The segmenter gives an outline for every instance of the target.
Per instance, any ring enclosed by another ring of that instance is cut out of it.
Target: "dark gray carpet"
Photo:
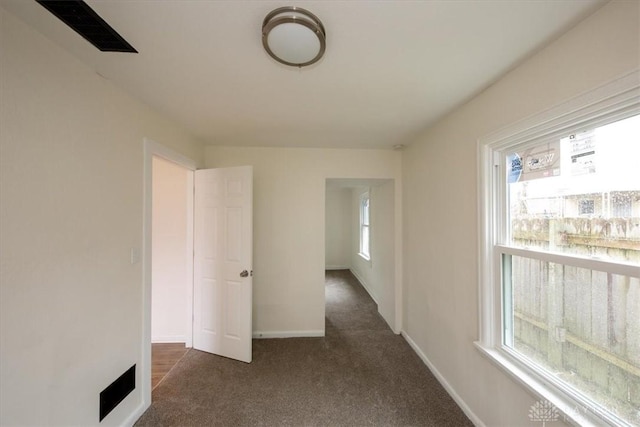
[[[253,341],[253,363],[247,364],[193,350],[188,353],[153,392],[153,403],[135,426],[385,426],[468,426],[472,424],[401,336],[394,335],[377,312],[376,305],[349,271],[328,271],[326,275],[326,338],[261,339]]]

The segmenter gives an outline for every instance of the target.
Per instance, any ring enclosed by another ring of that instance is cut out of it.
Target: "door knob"
[[[240,277],[244,278],[249,276],[249,274],[247,270],[243,270],[240,274]]]

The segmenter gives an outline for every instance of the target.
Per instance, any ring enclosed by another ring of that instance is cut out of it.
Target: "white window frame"
[[[640,71],[636,70],[609,83],[535,116],[531,117],[483,138],[478,141],[478,169],[480,173],[478,182],[479,220],[479,307],[480,319],[479,340],[474,343],[479,350],[499,367],[512,376],[536,396],[555,405],[566,420],[578,425],[626,425],[624,421],[607,411],[596,407],[564,384],[531,364],[503,343],[503,323],[502,267],[501,258],[503,254],[514,255],[635,277],[640,277],[640,267],[631,263],[611,262],[584,257],[511,247],[507,245],[506,216],[506,176],[504,163],[505,155],[511,147],[540,143],[540,139],[559,138],[586,126],[595,127],[640,114]]]
[[[371,260],[370,250],[371,250],[371,201],[369,192],[365,192],[360,196],[359,209],[359,229],[360,233],[359,246],[359,255],[366,260],[369,261]],[[368,245],[367,249],[364,247],[363,234],[364,236],[363,230],[367,227],[369,236]],[[364,224],[364,217],[365,201],[368,201],[368,223]]]

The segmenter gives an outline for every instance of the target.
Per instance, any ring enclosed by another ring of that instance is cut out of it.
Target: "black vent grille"
[[[88,5],[83,0],[35,0],[88,41],[101,51],[106,52],[122,52],[139,53],[108,24]]]
[[[111,384],[102,391],[99,396],[99,420],[102,421],[119,403],[123,401],[128,394],[135,389],[135,372],[136,366],[135,364],[130,368]]]

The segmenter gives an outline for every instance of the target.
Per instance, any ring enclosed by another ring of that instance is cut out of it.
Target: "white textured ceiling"
[[[604,4],[602,0],[528,0],[386,1],[240,1],[168,0],[88,1],[92,8],[141,53],[137,54],[101,53],[33,0],[1,0],[2,5],[126,91],[186,127],[206,143],[214,145],[379,148],[409,143],[420,131],[491,84],[511,68]],[[268,11],[287,4],[307,8],[321,19],[327,31],[327,51],[321,62],[300,70],[275,63],[261,46],[261,23]]]

